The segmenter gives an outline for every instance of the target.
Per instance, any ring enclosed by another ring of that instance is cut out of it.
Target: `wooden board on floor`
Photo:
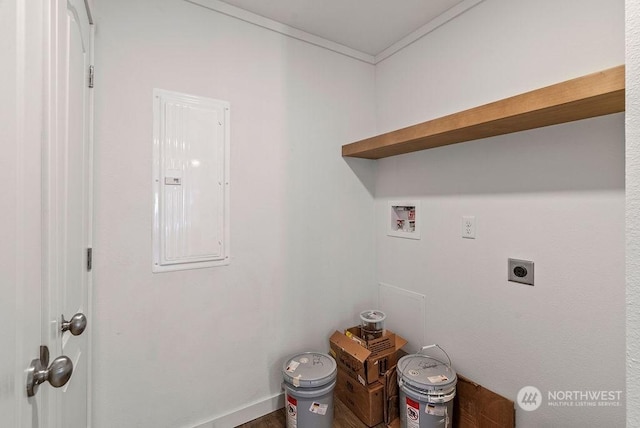
[[[456,395],[454,406],[454,428],[515,428],[515,413],[514,402],[499,395],[458,374],[458,379]]]

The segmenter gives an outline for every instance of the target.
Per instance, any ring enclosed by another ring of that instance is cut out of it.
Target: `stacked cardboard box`
[[[338,378],[334,394],[363,422],[369,426],[373,426],[383,422],[388,423],[397,417],[398,406],[397,401],[397,385],[392,385],[395,380],[395,366],[397,362],[400,350],[408,341],[387,329],[381,337],[367,340],[363,338],[359,327],[351,327],[343,333],[337,331],[330,337],[330,351],[338,364]]]

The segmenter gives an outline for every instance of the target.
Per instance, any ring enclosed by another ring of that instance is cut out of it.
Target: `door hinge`
[[[87,248],[87,271],[91,271],[92,269],[92,248]]]
[[[89,88],[93,88],[94,86],[94,67],[95,66],[91,65],[89,67],[89,73],[88,86]]]

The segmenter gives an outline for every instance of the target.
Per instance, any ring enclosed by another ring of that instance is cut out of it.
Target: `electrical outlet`
[[[475,216],[462,216],[462,237],[469,239],[475,239],[476,231]]]
[[[514,259],[508,258],[508,280],[512,282],[516,282],[534,286],[534,262],[525,260]]]

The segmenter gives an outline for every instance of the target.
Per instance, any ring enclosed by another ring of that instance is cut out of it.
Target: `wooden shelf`
[[[376,159],[499,135],[621,112],[625,110],[625,69],[622,65],[617,67],[563,82],[453,114],[352,143],[342,146],[342,156]]]

